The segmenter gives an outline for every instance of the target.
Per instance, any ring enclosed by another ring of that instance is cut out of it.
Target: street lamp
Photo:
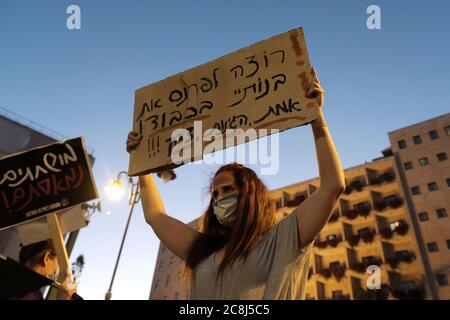
[[[112,296],[112,288],[118,265],[121,255],[124,243],[133,211],[134,205],[140,201],[139,185],[139,181],[134,182],[133,177],[129,176],[127,172],[121,171],[117,176],[116,180],[114,180],[111,184],[106,186],[105,189],[107,196],[113,200],[118,200],[125,192],[125,191],[119,179],[123,176],[128,176],[128,182],[131,187],[131,190],[129,200],[130,210],[125,230],[123,236],[112,277],[109,288],[105,296],[105,300],[110,300]],[[157,172],[158,177],[162,179],[165,183],[166,182],[176,179],[176,175],[172,169]]]
[[[118,265],[121,255],[124,243],[135,204],[139,202],[140,198],[139,191],[139,182],[134,182],[132,176],[128,177],[128,182],[131,186],[131,190],[129,199],[130,209],[126,226],[123,236],[116,262],[112,277],[109,288],[105,296],[105,300],[110,300],[112,295],[112,288]],[[118,200],[125,192],[125,191],[120,181],[120,179],[123,175],[128,176],[128,172],[122,171],[117,175],[117,179],[111,184],[105,187],[105,190],[108,196],[113,200]]]

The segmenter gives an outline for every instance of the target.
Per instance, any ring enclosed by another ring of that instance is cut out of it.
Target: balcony
[[[350,183],[351,184],[346,185],[346,187],[344,191],[344,194],[348,195],[352,193],[355,189],[357,191],[362,191],[363,187],[364,187],[364,183],[360,180],[355,180]]]
[[[409,225],[404,221],[402,221],[402,222],[399,226],[395,228],[395,232],[397,232],[397,234],[402,235],[402,236],[407,234],[407,233],[409,229]]]
[[[333,276],[339,281],[344,277],[346,270],[347,269],[345,264],[338,262],[334,262],[330,263],[329,268],[323,268],[318,271],[318,275],[319,274],[326,279],[328,279],[332,276]]]
[[[381,266],[382,262],[381,258],[377,257],[370,256],[368,257],[364,257],[363,260],[363,265],[366,269],[370,266],[372,265]]]
[[[372,185],[379,185],[383,183],[383,182],[387,182],[387,183],[391,182],[395,180],[395,176],[393,172],[387,172],[380,175],[376,175],[370,178],[369,180],[369,184]]]
[[[412,263],[416,258],[415,253],[411,251],[406,251],[406,250],[404,251],[400,251],[396,252],[396,256],[400,261],[401,262]]]
[[[360,240],[360,236],[357,234],[352,234],[347,237],[347,241],[351,247],[352,247],[356,246],[359,242]]]
[[[388,227],[382,228],[380,231],[382,238],[387,239],[391,239],[393,236],[395,231],[398,235],[399,235],[403,236],[407,234],[409,229],[409,225],[403,220],[399,220],[399,221],[393,223]]]
[[[402,198],[398,196],[390,196],[383,200],[374,201],[374,208],[378,211],[382,211],[386,209],[387,207],[391,207],[393,210],[402,206],[404,202]]]
[[[293,199],[289,199],[285,200],[285,206],[288,207],[295,207],[302,203],[306,198],[306,196],[304,195],[298,195]]]
[[[414,285],[404,285],[399,288],[395,288],[391,289],[392,295],[396,298],[400,300],[424,300],[425,298],[426,292],[424,288],[421,284],[417,283],[412,284]]]
[[[316,238],[316,240],[314,242],[314,246],[321,249],[326,248],[328,244],[327,245],[327,241],[322,241],[318,238]]]
[[[366,243],[370,243],[373,242],[375,237],[376,233],[374,229],[365,228],[358,230],[358,232],[357,232],[361,240]]]
[[[388,206],[394,209],[401,207],[403,204],[403,199],[401,197],[397,196],[393,196],[385,200],[387,206]]]
[[[386,205],[385,201],[375,201],[374,204],[374,208],[378,211],[382,212],[386,207]]]
[[[353,264],[350,267],[350,269],[356,272],[361,273],[365,273],[366,269],[366,268],[362,262],[357,262]]]
[[[369,180],[369,185],[379,185],[384,181],[378,176],[376,176]]]
[[[323,268],[319,270],[318,273],[326,279],[330,278],[331,277],[331,273],[329,269],[330,268]]]
[[[356,218],[358,214],[359,213],[355,210],[347,210],[343,212],[343,216],[350,220],[352,220]]]
[[[337,280],[338,281],[340,281],[344,276],[347,268],[345,264],[338,262],[332,262],[334,263],[330,263],[330,267],[329,269],[331,273]]]
[[[395,252],[395,256],[392,256],[386,259],[386,262],[394,269],[402,262],[408,263],[412,263],[416,258],[415,253],[411,251],[403,250],[404,251],[399,251]]]
[[[368,267],[372,265],[380,266],[382,263],[382,262],[381,258],[377,257],[373,257],[371,256],[369,257],[365,257],[362,262],[357,262],[351,265],[350,269],[356,272],[361,273],[365,273]]]
[[[348,294],[339,293],[337,294],[333,294],[333,296],[332,300],[350,300],[350,295]]]
[[[336,234],[332,234],[332,235],[327,236],[326,241],[328,245],[334,248],[342,241],[342,236]]]
[[[319,248],[322,249],[327,247],[328,246],[335,248],[341,242],[342,242],[342,235],[332,234],[326,237],[326,240],[322,241],[318,238],[317,237],[314,243],[314,246]]]
[[[380,231],[381,237],[384,239],[391,239],[393,236],[394,232],[388,227],[384,228],[383,227]]]
[[[330,217],[328,221],[330,223],[332,223],[338,221],[338,220],[340,216],[339,211],[335,211]]]
[[[393,172],[387,172],[383,174],[378,177],[383,181],[388,182],[388,183],[393,181],[395,180],[395,176]]]
[[[354,294],[354,298],[357,300],[387,300],[389,296],[390,292],[390,288],[389,285],[385,284],[381,284],[381,288],[379,289],[372,290],[368,289],[369,290],[364,290],[363,288],[359,288],[355,290]]]
[[[372,209],[370,204],[368,203],[361,203],[356,205],[355,210],[357,214],[363,217],[367,217],[370,214],[371,210]]]
[[[386,259],[386,263],[389,264],[392,269],[393,269],[397,268],[400,262],[400,260],[396,257],[390,257]]]

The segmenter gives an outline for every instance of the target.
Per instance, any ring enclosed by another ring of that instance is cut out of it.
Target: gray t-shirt
[[[218,299],[223,300],[231,299],[236,300],[297,300],[304,299],[304,292],[309,268],[310,254],[313,241],[300,248],[299,243],[299,236],[296,210],[295,210],[273,226],[253,248],[249,254],[245,263],[240,259],[224,271],[223,276],[216,281],[216,275],[218,264],[214,260],[215,253],[211,255],[199,264],[195,270],[195,280],[190,289],[190,300]]]

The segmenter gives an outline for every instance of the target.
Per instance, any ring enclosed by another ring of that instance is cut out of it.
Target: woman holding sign
[[[311,69],[313,80],[307,93],[308,98],[317,100],[319,107],[319,118],[311,123],[314,136],[320,177],[320,188],[304,201],[290,214],[275,224],[275,211],[269,200],[269,194],[266,187],[253,170],[236,163],[222,166],[215,174],[210,184],[211,198],[208,208],[201,218],[199,231],[166,214],[163,203],[151,174],[140,177],[142,203],[145,217],[163,244],[171,251],[186,262],[186,268],[190,281],[190,299],[303,299],[309,266],[310,254],[313,241],[327,222],[338,200],[345,188],[344,173],[322,111],[324,93],[314,69]],[[140,142],[142,137],[131,131],[127,141],[127,151],[131,152]]]

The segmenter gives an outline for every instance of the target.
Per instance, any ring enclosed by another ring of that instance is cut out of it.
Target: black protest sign
[[[0,229],[9,227],[97,198],[98,196],[94,180],[91,171],[83,138],[79,137],[52,144],[9,156],[0,160]]]

